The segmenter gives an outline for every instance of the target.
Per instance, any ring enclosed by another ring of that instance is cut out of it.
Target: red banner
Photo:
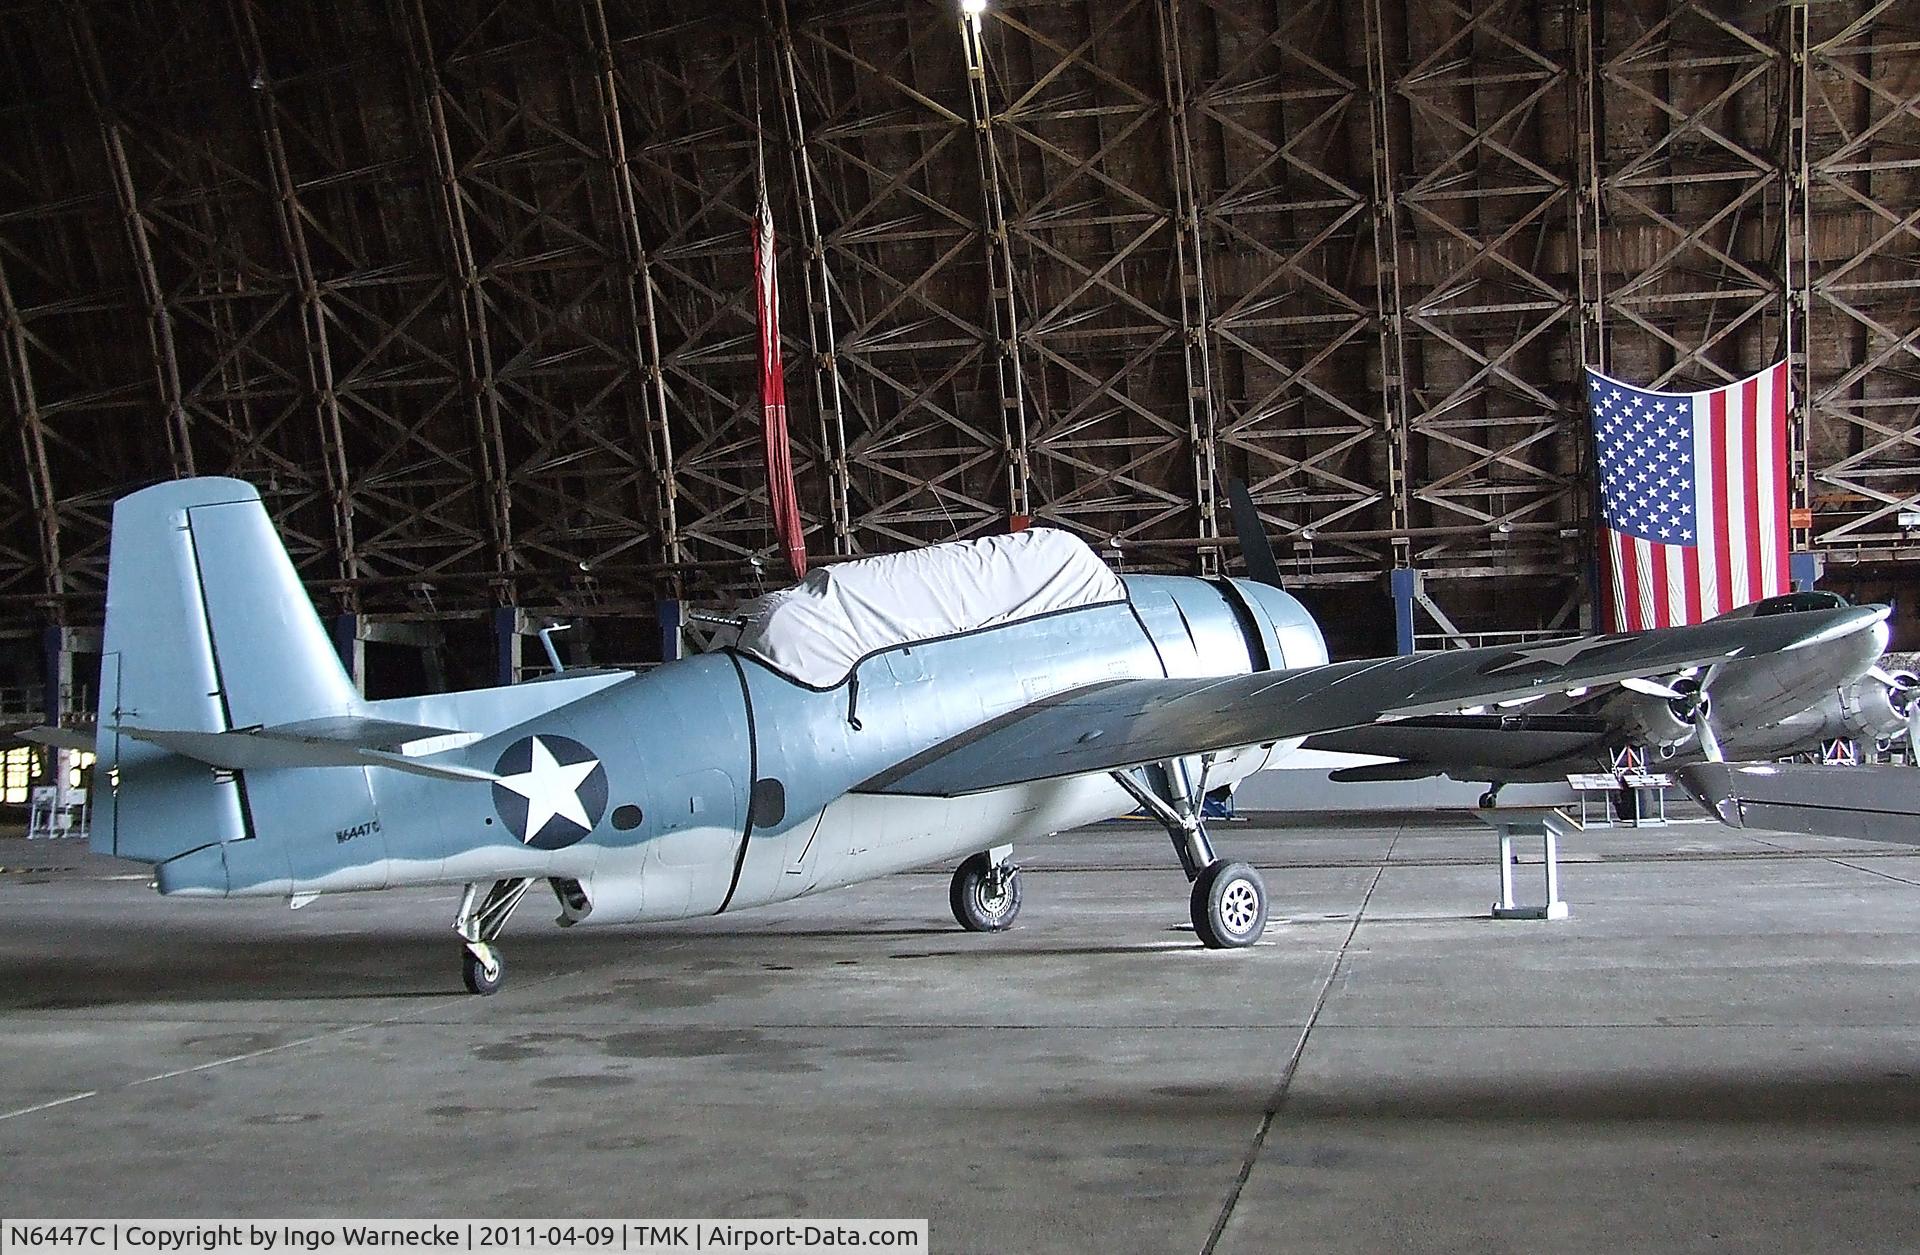
[[[763,192],[753,239],[760,349],[764,455],[770,510],[774,531],[782,547],[792,575],[797,579],[805,575],[808,565],[803,528],[793,476],[778,316],[778,297],[773,224],[769,204]]]

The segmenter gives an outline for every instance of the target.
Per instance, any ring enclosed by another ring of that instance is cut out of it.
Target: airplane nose
[[[1891,613],[1891,607],[1884,605],[1866,605],[1833,612],[1829,622],[1795,643],[1791,648],[1803,648],[1839,639],[1876,628],[1881,639],[1878,649],[1883,649],[1888,631],[1885,624]]]
[[[1889,623],[1892,608],[1887,605],[1873,605],[1859,608],[1867,612],[1856,631],[1865,631],[1870,638],[1872,659],[1877,660],[1886,650],[1890,641],[1891,631]]]
[[[1815,661],[1829,670],[1852,677],[1876,663],[1888,646],[1891,633],[1887,622],[1892,608],[1884,605],[1870,605],[1850,608],[1837,614],[1833,623],[1810,634],[1789,648],[1794,650],[1820,646],[1821,659]]]

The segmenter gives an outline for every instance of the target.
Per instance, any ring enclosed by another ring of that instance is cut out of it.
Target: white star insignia
[[[1582,637],[1536,647],[1517,649],[1515,659],[1491,670],[1499,673],[1532,662],[1545,662],[1562,667],[1589,650],[1607,647],[1611,642],[1603,638],[1586,638]]]
[[[522,842],[530,842],[555,815],[564,818],[584,829],[593,827],[578,796],[579,787],[599,765],[598,760],[590,758],[580,763],[561,765],[547,748],[542,738],[534,736],[531,743],[531,761],[528,771],[498,778],[497,784],[527,799],[528,811]]]

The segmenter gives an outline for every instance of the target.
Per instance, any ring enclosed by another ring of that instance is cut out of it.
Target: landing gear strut
[[[504,958],[493,943],[534,881],[528,878],[495,881],[481,899],[478,884],[467,885],[453,926],[465,943],[463,957],[463,980],[470,993],[484,996],[496,992],[504,980]]]
[[[1111,771],[1111,777],[1166,828],[1191,886],[1190,913],[1196,933],[1207,948],[1234,948],[1252,945],[1265,932],[1267,903],[1263,880],[1251,865],[1223,860],[1215,853],[1207,834],[1202,812],[1213,757],[1203,755],[1199,781],[1190,785],[1184,761],[1174,759],[1128,771]]]
[[[1010,927],[1020,910],[1022,895],[1018,866],[1008,860],[1013,848],[1009,844],[973,855],[961,863],[954,875],[950,889],[950,904],[956,920],[969,931],[998,932]]]
[[[1482,809],[1493,809],[1497,807],[1499,793],[1503,787],[1504,782],[1491,782],[1489,788],[1481,795],[1478,806]]]

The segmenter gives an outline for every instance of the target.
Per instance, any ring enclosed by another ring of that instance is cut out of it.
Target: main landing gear
[[[467,884],[454,924],[465,945],[463,956],[463,980],[470,993],[483,996],[495,993],[504,981],[504,958],[493,943],[528,890],[535,882],[531,877],[494,881],[482,899],[479,884]]]
[[[1020,910],[1022,895],[1018,866],[1009,861],[1013,846],[1005,845],[974,855],[963,861],[953,876],[950,889],[950,904],[956,920],[968,931],[995,932],[1009,928]]]
[[[1169,760],[1128,771],[1111,771],[1112,778],[1167,829],[1191,886],[1190,908],[1193,925],[1203,944],[1209,948],[1235,948],[1251,945],[1263,935],[1267,919],[1267,903],[1263,880],[1251,865],[1219,859],[1207,835],[1202,814],[1212,757],[1203,755],[1198,784],[1191,784],[1184,760]]]

